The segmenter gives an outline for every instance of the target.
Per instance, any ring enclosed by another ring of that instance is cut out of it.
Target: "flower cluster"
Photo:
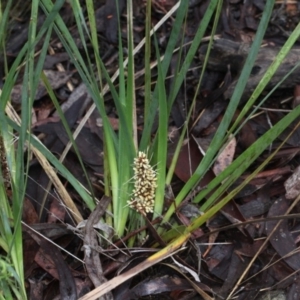
[[[128,201],[128,205],[132,208],[141,213],[145,214],[153,212],[154,204],[155,190],[157,186],[156,181],[157,181],[156,174],[149,162],[148,158],[144,152],[139,152],[138,157],[134,159],[134,168],[133,166],[134,174],[134,188],[131,200]]]

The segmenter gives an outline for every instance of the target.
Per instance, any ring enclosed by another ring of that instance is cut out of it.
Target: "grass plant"
[[[123,40],[120,33],[118,38],[119,56],[119,68],[112,77],[105,66],[100,54],[101,44],[98,39],[93,1],[86,0],[87,19],[84,15],[84,9],[79,1],[74,0],[70,2],[83,50],[79,51],[69,29],[60,16],[59,12],[65,1],[33,0],[31,4],[31,19],[28,35],[28,40],[6,73],[6,78],[0,97],[0,136],[3,140],[3,148],[1,152],[7,163],[10,176],[11,196],[7,192],[4,180],[0,181],[1,216],[0,221],[0,272],[0,299],[26,299],[24,281],[22,251],[21,216],[31,151],[31,147],[40,153],[40,159],[48,163],[50,177],[68,206],[75,212],[74,218],[78,223],[82,218],[56,175],[56,171],[69,182],[79,194],[89,209],[93,210],[96,200],[92,194],[85,190],[68,170],[63,165],[63,159],[72,145],[85,172],[84,165],[76,148],[76,137],[95,108],[102,117],[104,138],[104,188],[106,195],[112,197],[111,211],[114,217],[107,216],[107,222],[112,224],[117,237],[122,237],[127,233],[138,228],[144,222],[139,213],[131,209],[128,203],[134,188],[134,161],[140,152],[146,153],[151,164],[156,167],[157,185],[155,190],[153,218],[162,217],[162,224],[170,221],[176,208],[191,190],[193,190],[212,165],[219,151],[226,143],[231,132],[236,134],[242,119],[247,113],[251,115],[252,106],[299,36],[300,28],[296,28],[265,75],[233,125],[233,116],[238,106],[269,22],[275,1],[267,1],[255,38],[235,90],[231,98],[221,123],[200,165],[175,198],[175,205],[171,205],[165,213],[163,209],[166,186],[171,184],[175,165],[182,142],[188,131],[188,124],[196,97],[190,106],[187,120],[182,131],[171,167],[167,173],[168,124],[172,107],[202,40],[207,33],[210,24],[214,24],[211,33],[213,38],[221,11],[222,0],[211,0],[187,53],[183,53],[183,37],[181,37],[180,51],[176,74],[171,89],[167,92],[165,83],[172,56],[179,41],[180,31],[185,25],[189,1],[180,1],[174,10],[174,21],[165,53],[160,53],[155,36],[155,30],[151,30],[151,1],[147,0],[146,7],[147,14],[145,39],[135,49],[134,40],[132,0],[127,0],[127,40]],[[166,242],[170,244],[164,249],[154,255],[153,261],[157,261],[157,257],[180,247],[194,230],[198,228],[222,208],[259,171],[265,166],[268,161],[263,163],[238,187],[225,196],[224,194],[261,154],[300,114],[300,108],[296,107],[279,122],[239,156],[201,192],[194,199],[195,203],[201,203],[201,210],[205,213],[187,227],[179,226],[167,231],[162,227],[158,227],[158,231]],[[44,62],[53,32],[57,35],[93,100],[93,104],[84,117],[73,135],[59,107],[59,103],[42,72]],[[30,133],[31,123],[31,113],[35,94],[41,77],[71,139],[59,161],[39,140]],[[135,70],[135,53],[144,45],[145,52],[145,67],[144,74],[145,88],[144,123],[141,137],[138,139],[138,131],[136,109]],[[23,84],[20,123],[13,116],[13,111],[9,103],[11,91],[18,78],[23,63]],[[119,120],[118,132],[114,131],[106,113],[104,96],[110,92]],[[5,32],[12,1],[8,1],[5,8],[0,5],[1,21],[0,40],[3,53],[5,53]],[[38,29],[37,22],[40,7],[47,16],[42,26]],[[151,75],[153,65],[157,66],[157,82],[152,88]],[[43,39],[43,45],[38,60],[34,60],[37,43]],[[153,45],[156,51],[157,61],[152,65],[150,58],[150,51]],[[14,134],[18,135],[17,147],[11,142],[11,138]],[[159,111],[157,131],[153,134],[155,119]],[[92,45],[93,55],[89,51],[88,42]],[[200,86],[206,63],[199,79]],[[24,161],[24,149],[25,145],[28,150]],[[216,190],[207,200],[206,197],[212,190]],[[127,55],[122,52],[125,47]],[[135,240],[129,242],[134,245]],[[115,83],[118,78],[118,87]]]

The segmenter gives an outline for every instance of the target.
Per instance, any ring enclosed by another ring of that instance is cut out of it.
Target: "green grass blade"
[[[174,22],[169,40],[164,56],[162,63],[162,70],[163,74],[162,78],[165,80],[168,70],[173,54],[175,48],[178,41],[178,37],[180,34],[181,29],[184,18],[185,18],[188,7],[188,1],[181,1],[179,7],[177,11],[176,18]],[[150,106],[147,115],[145,115],[145,119],[142,137],[140,143],[140,150],[145,151],[150,143],[151,132],[153,125],[154,119],[157,112],[158,102],[158,86],[156,86],[152,96]]]
[[[78,148],[72,134],[71,130],[68,125],[67,121],[55,95],[47,78],[45,74],[41,72],[41,78],[47,90],[48,94],[52,101],[57,111],[61,121],[65,129],[69,139],[76,154],[80,165],[82,169],[86,179],[93,198],[94,198],[93,192],[93,188],[91,183],[87,172],[82,159]],[[85,204],[90,208],[94,208],[95,204],[93,205],[89,200],[89,202]],[[62,163],[64,157],[61,157],[59,161]],[[81,188],[81,186],[78,181],[77,185]],[[90,197],[86,199],[90,200]]]
[[[220,201],[213,206],[214,207],[209,208],[217,198],[217,190],[201,208],[206,211],[205,214],[198,218],[188,227],[188,231],[192,231],[202,225],[205,221],[213,216],[217,212],[237,194],[269,163],[274,156],[281,148],[286,142],[293,133],[292,131],[287,137],[281,144],[263,163],[236,188],[230,192]],[[247,160],[249,156],[254,161],[255,157],[257,158],[268,145],[274,141],[277,136],[295,120],[299,117],[300,113],[300,105],[287,115],[272,128],[263,136],[254,143],[249,149],[250,149],[249,153],[246,153],[243,158]],[[232,167],[233,170],[239,170],[239,166],[242,169],[244,165],[242,164],[250,165],[239,158],[236,160],[239,160],[238,163],[233,162]],[[238,178],[232,171],[230,178],[227,180],[233,182]],[[223,191],[218,191],[221,193]]]
[[[197,184],[201,179],[207,170],[211,165],[215,156],[221,147],[228,127],[232,119],[236,109],[239,103],[240,99],[249,77],[262,40],[269,21],[274,3],[274,1],[268,1],[265,7],[254,42],[253,43],[243,69],[240,76],[235,90],[230,101],[221,123],[203,159],[198,167],[194,173],[182,189],[176,198],[175,201],[176,208],[184,198]],[[163,220],[165,222],[169,220],[174,211],[175,207],[171,206],[167,212]]]
[[[73,187],[91,210],[92,210],[95,206],[94,202],[90,195],[83,189],[79,187],[77,179],[70,173],[68,169],[66,169],[56,157],[35,137],[33,136],[30,140],[32,145],[38,149],[47,159],[58,171]],[[5,122],[15,130],[20,133],[20,126],[19,126],[7,117],[4,113],[0,111],[0,119],[3,118],[4,122]],[[29,139],[29,135],[28,132],[26,135],[26,139]]]
[[[245,105],[234,123],[230,129],[229,134],[234,131],[243,118],[246,114],[251,108],[258,97],[264,89],[270,80],[282,63],[284,59],[300,36],[300,23],[299,23],[287,40],[277,55],[275,59],[269,67],[251,96],[249,100]],[[297,66],[289,72],[290,75]],[[284,78],[277,85],[278,87],[282,81],[283,83]],[[261,104],[268,98],[266,96],[264,100]],[[287,74],[285,77],[289,76]],[[275,87],[273,90],[277,89]]]
[[[171,93],[168,100],[168,107],[170,111],[176,97],[181,87],[186,75],[195,56],[208,25],[217,6],[219,1],[221,6],[223,0],[212,0],[207,8],[204,16],[202,19],[193,41],[183,63],[180,72],[176,76]]]
[[[158,86],[159,110],[159,123],[157,137],[158,135],[158,140],[156,152],[157,172],[157,187],[156,192],[153,219],[161,215],[163,211],[166,181],[166,174],[167,154],[168,132],[168,116],[167,97],[165,87],[165,82],[163,78],[164,77],[162,67],[160,62],[158,59],[158,78],[157,82]],[[160,57],[159,52],[158,46],[157,39],[155,39],[156,54],[158,58]]]
[[[207,185],[207,189],[200,192],[197,196],[194,201],[198,202],[201,200],[210,192],[222,182],[222,184],[214,193],[205,203],[200,209],[205,210],[212,205],[218,195],[222,195],[224,191],[236,181],[243,173],[259,156],[298,116],[299,118],[300,110],[299,106],[292,111],[283,118],[273,127],[261,137],[245,151],[227,168],[215,178],[212,182]]]
[[[167,176],[166,180],[166,184],[169,185],[171,182],[176,166],[177,162],[183,142],[186,134],[188,130],[189,122],[194,111],[195,103],[196,105],[197,97],[199,92],[203,77],[205,73],[206,67],[208,63],[209,55],[213,44],[213,40],[212,37],[209,41],[209,42],[206,55],[203,64],[201,72],[197,86],[195,91],[193,100],[190,108],[186,118],[186,122],[185,122],[173,156],[171,163],[169,167]],[[217,29],[218,23],[222,8],[222,2],[219,2],[217,8],[216,14],[215,15],[214,22],[211,34],[211,36],[214,36]]]
[[[133,14],[132,1],[130,0],[127,3],[127,38],[128,58],[127,85],[120,88],[120,100],[116,98],[115,103],[118,108],[118,112],[120,117],[119,136],[118,162],[119,178],[119,198],[115,200],[114,211],[116,211],[115,218],[115,228],[118,235],[122,236],[124,232],[129,210],[127,203],[130,197],[130,188],[132,188],[130,181],[133,175],[132,163],[135,155],[137,146],[136,121],[135,85],[134,76],[135,71],[133,49]],[[122,61],[122,66],[120,69],[120,80],[122,84],[125,84],[125,74]],[[119,48],[119,58],[123,59],[122,48]],[[121,43],[121,32],[119,32],[119,46]],[[123,105],[119,105],[119,100]],[[121,94],[121,92],[125,92],[125,94]]]
[[[151,54],[151,38],[150,34],[151,28],[151,0],[147,0],[146,5],[146,10],[145,31],[145,54],[144,58],[145,62],[145,90],[144,111],[144,119],[145,121],[149,113],[151,97],[151,70],[150,66],[151,64],[150,60]]]

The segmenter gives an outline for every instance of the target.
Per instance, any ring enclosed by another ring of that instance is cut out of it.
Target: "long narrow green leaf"
[[[157,160],[157,185],[154,210],[153,219],[161,215],[163,210],[165,191],[166,170],[167,158],[168,129],[168,116],[167,97],[165,87],[165,83],[163,79],[163,72],[161,64],[158,59],[158,86],[159,108],[159,118],[158,135],[157,152],[156,156]],[[160,58],[157,40],[155,37],[156,56]]]
[[[71,130],[68,125],[67,121],[61,108],[57,100],[49,82],[46,76],[42,72],[41,77],[49,95],[57,111],[61,121],[72,144],[74,150],[77,156],[79,162],[84,174],[88,184],[90,190],[93,197],[94,198],[93,192],[93,188],[91,183],[87,172],[82,159],[78,148],[72,134]],[[95,203],[93,206],[93,204],[89,202],[85,204],[90,208],[95,208]],[[61,163],[63,162],[60,159]]]
[[[241,174],[240,170],[243,170],[246,166],[246,168],[273,142],[290,124],[300,116],[300,105],[293,110],[293,111],[288,114],[266,133],[261,137],[235,161],[232,164],[232,169],[230,176],[227,180],[232,182],[236,180]],[[213,207],[207,210],[212,204],[218,196],[220,196],[223,192],[222,188],[214,193],[202,207],[202,210],[207,211],[204,215],[198,218],[190,225],[188,230],[194,230],[203,224],[203,220],[206,219],[206,220],[210,218],[218,211],[240,191],[241,191],[252,178],[267,165],[273,156],[277,153],[279,149],[283,146],[284,142],[283,142],[280,147],[275,150],[255,171],[239,186],[232,191]],[[235,174],[232,170],[235,170],[238,174]],[[226,170],[220,174],[225,173]],[[287,136],[286,140],[289,138]]]
[[[276,58],[269,67],[260,81],[258,85],[253,92],[249,100],[244,106],[242,110],[232,126],[229,131],[229,134],[234,131],[234,130],[238,125],[246,114],[251,108],[258,97],[264,89],[268,83],[282,63],[284,59],[297,40],[299,39],[300,33],[300,23],[299,23],[287,40],[277,55]],[[292,70],[288,73],[292,74]],[[295,69],[297,68],[292,68]]]
[[[120,89],[120,92],[126,92],[126,94],[120,94],[121,102],[118,98],[115,102],[117,107],[119,107],[118,112],[120,115],[118,160],[119,180],[119,198],[115,200],[114,204],[115,218],[115,229],[119,237],[123,235],[125,228],[129,211],[127,204],[130,196],[129,194],[130,190],[129,189],[131,185],[130,180],[133,174],[132,166],[134,155],[135,157],[136,152],[133,147],[129,146],[137,143],[135,138],[136,136],[136,123],[135,88],[134,75],[135,69],[134,65],[133,44],[133,21],[132,0],[127,0],[127,37],[128,59],[127,86]],[[120,75],[121,82],[125,83],[125,73],[122,65]],[[123,58],[122,52],[122,48],[119,48],[119,54],[120,58]],[[119,32],[119,46],[121,43],[120,41],[121,37],[121,32]],[[123,105],[119,105],[119,100]]]
[[[195,35],[194,39],[186,56],[179,74],[176,75],[174,83],[173,88],[170,95],[169,94],[168,105],[169,111],[170,111],[178,92],[181,87],[190,66],[195,56],[208,25],[217,6],[218,2],[223,0],[212,0],[207,8],[204,16],[201,21],[198,29]]]
[[[213,39],[210,39],[209,43],[208,44],[207,52],[204,60],[201,72],[197,86],[195,91],[193,100],[186,118],[186,120],[183,127],[173,156],[172,161],[168,169],[168,172],[166,180],[166,185],[170,184],[174,173],[181,148],[189,126],[190,119],[194,110],[195,105],[197,100],[198,92],[199,92],[203,77],[205,73],[206,67],[208,63],[209,56],[213,43]],[[213,28],[212,29],[211,36],[214,36],[216,32],[219,21],[219,18],[221,14],[222,6],[222,2],[221,0],[218,4],[214,20]]]
[[[162,63],[162,71],[163,73],[162,80],[165,80],[169,67],[173,54],[174,49],[175,49],[182,26],[182,24],[188,8],[188,1],[181,1],[179,7],[177,11],[176,18],[174,22],[169,40]],[[140,150],[145,151],[149,145],[150,138],[154,120],[157,112],[158,102],[158,86],[156,86],[152,97],[150,107],[147,116],[145,116],[145,119],[143,131],[142,138],[140,142]]]
[[[38,140],[34,136],[30,139],[32,144],[32,145],[38,149],[47,159],[58,171],[74,188],[90,209],[91,209],[92,211],[95,206],[94,202],[90,195],[83,189],[78,185],[78,180],[71,174],[69,170],[65,168],[53,154]],[[0,118],[15,130],[20,133],[20,127],[7,117],[4,113],[0,111]],[[29,139],[28,134],[29,136],[28,132],[26,135],[26,139]]]
[[[261,92],[263,86],[263,89],[274,74],[282,61],[289,51],[291,47],[295,41],[299,36],[299,30],[296,28],[285,44],[280,51],[280,55],[276,57],[275,61],[274,61],[266,72],[267,76],[265,75],[260,82],[250,99],[246,104],[243,109],[241,113],[245,114],[250,107],[248,104],[250,102],[251,106]],[[216,178],[212,183],[214,182],[214,188],[224,180],[231,173],[229,169],[227,175]],[[284,79],[283,77],[282,79],[266,97],[260,102],[259,106],[271,95],[272,91],[276,89]],[[202,200],[202,193],[200,193],[193,201],[198,202]],[[238,123],[236,121],[229,131],[227,135],[234,130]],[[297,66],[295,66],[289,73],[291,74]],[[252,115],[257,109],[256,107],[251,114]],[[227,183],[228,187],[230,184],[228,181]],[[211,205],[211,202],[206,205]],[[289,76],[287,74],[285,77]],[[241,128],[242,124],[239,128]]]
[[[99,92],[97,83],[93,75],[87,67],[69,31],[60,16],[56,16],[55,21],[55,30],[74,64],[94,101],[102,118],[105,143],[105,156],[107,159],[111,177],[111,187],[113,195],[113,199],[119,199],[119,193],[118,170],[116,162],[116,156],[117,144],[116,137],[107,117],[103,98],[100,92]],[[53,10],[53,4],[47,0],[41,0],[41,5],[47,15]],[[114,96],[114,87],[111,85],[111,91]],[[99,57],[98,58],[103,67],[104,67]],[[94,52],[97,56],[98,52]]]
[[[230,101],[221,123],[203,159],[198,167],[176,198],[175,201],[176,206],[178,206],[190,190],[197,185],[205,173],[205,169],[206,171],[212,163],[214,157],[219,150],[222,145],[224,136],[233,116],[238,105],[245,86],[249,77],[262,40],[269,21],[274,3],[274,0],[267,2],[265,7],[259,27],[254,41],[252,45],[244,67],[239,78],[236,89],[235,90]],[[167,212],[163,220],[164,222],[168,221],[170,217],[173,213],[175,208],[172,205]]]
[[[145,31],[145,54],[144,58],[145,62],[145,90],[144,111],[144,119],[146,119],[149,113],[151,97],[151,71],[150,67],[151,47],[151,38],[150,34],[151,26],[151,4],[152,4],[151,0],[147,0],[146,5],[146,10]]]

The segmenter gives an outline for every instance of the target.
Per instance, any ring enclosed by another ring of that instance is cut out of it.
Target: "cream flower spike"
[[[127,201],[128,205],[133,209],[142,214],[153,213],[155,193],[155,190],[157,186],[157,180],[156,173],[153,168],[149,163],[149,161],[145,153],[140,151],[137,158],[135,158],[133,166],[134,174],[133,181],[134,179],[134,188],[131,200]]]

